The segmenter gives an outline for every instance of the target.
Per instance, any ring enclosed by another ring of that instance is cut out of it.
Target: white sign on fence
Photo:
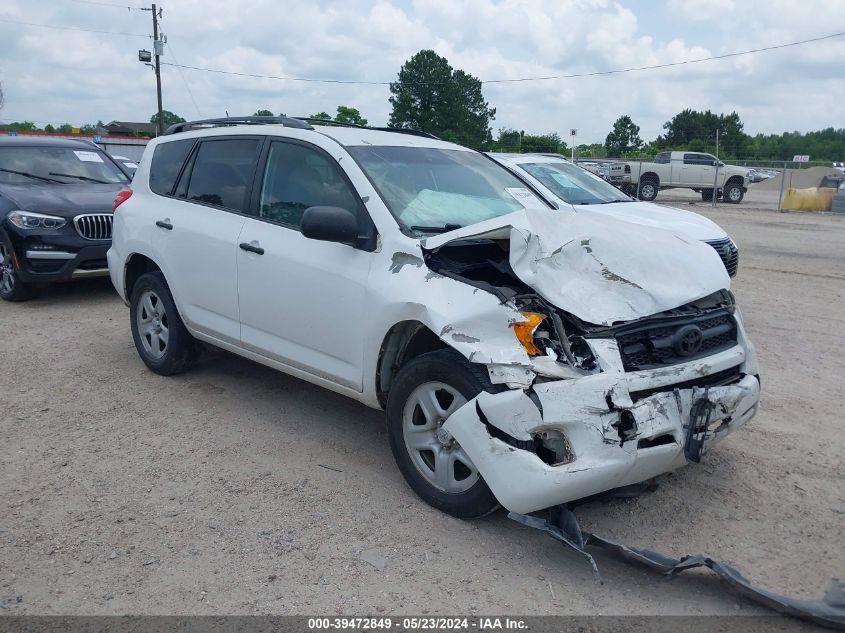
[[[810,156],[808,155],[794,155],[793,160],[793,162],[809,162]]]

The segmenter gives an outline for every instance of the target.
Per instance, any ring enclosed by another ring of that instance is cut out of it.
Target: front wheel
[[[464,450],[442,426],[450,415],[484,390],[492,391],[496,388],[490,383],[484,368],[470,363],[454,350],[444,349],[417,356],[401,369],[389,393],[386,410],[390,445],[398,466],[409,486],[425,501],[437,509],[459,518],[477,518],[490,513],[498,507],[498,502]]]
[[[32,293],[32,286],[21,281],[19,275],[14,266],[9,248],[4,244],[0,243],[0,298],[9,301],[22,301],[28,299]]]
[[[161,375],[173,375],[187,370],[194,362],[198,354],[198,345],[186,328],[179,315],[169,288],[161,272],[156,271],[142,275],[132,288],[130,304],[130,317],[132,334],[137,351],[143,361],[152,371]]]
[[[733,204],[738,204],[744,199],[744,191],[742,186],[736,183],[730,183],[725,186],[723,192],[723,200]]]

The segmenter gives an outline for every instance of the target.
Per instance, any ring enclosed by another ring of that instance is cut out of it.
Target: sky
[[[379,82],[394,81],[402,64],[421,49],[432,49],[481,81],[592,72],[677,62],[825,36],[845,29],[844,0],[360,0],[295,2],[287,0],[163,0],[162,32],[169,38],[162,62],[262,75]],[[592,77],[484,84],[484,96],[497,113],[491,126],[535,133],[557,132],[568,141],[569,129],[578,129],[577,143],[602,142],[619,115],[630,114],[647,142],[662,132],[662,124],[685,108],[739,113],[748,134],[844,128],[845,80],[845,36],[801,46],[670,68]],[[137,60],[138,49],[151,49],[151,12],[127,9],[127,0],[4,0],[0,6],[0,79],[5,95],[0,121],[31,119],[41,125],[119,120],[147,122],[156,109],[155,78],[152,70]],[[333,113],[338,105],[354,106],[374,125],[386,125],[390,110],[387,85],[337,84],[240,77],[166,66],[162,66],[163,107],[189,119],[252,113],[259,109],[305,116],[321,111]],[[35,25],[62,26],[110,33],[64,30]]]

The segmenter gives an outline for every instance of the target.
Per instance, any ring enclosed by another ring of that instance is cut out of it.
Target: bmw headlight
[[[66,220],[61,217],[26,211],[17,210],[11,212],[7,217],[9,222],[13,225],[21,229],[30,230],[58,229],[66,225]]]

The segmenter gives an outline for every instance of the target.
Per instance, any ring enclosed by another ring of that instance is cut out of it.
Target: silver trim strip
[[[61,251],[51,251],[29,250],[25,253],[27,259],[59,260],[67,260],[74,259],[78,254]]]
[[[76,269],[72,274],[73,279],[81,278],[94,277],[103,277],[109,275],[109,268],[104,268],[102,269],[96,269],[90,270]]]
[[[83,239],[98,241],[110,240],[112,236],[112,231],[113,215],[105,213],[88,213],[78,215],[73,218],[73,222],[77,232]]]

